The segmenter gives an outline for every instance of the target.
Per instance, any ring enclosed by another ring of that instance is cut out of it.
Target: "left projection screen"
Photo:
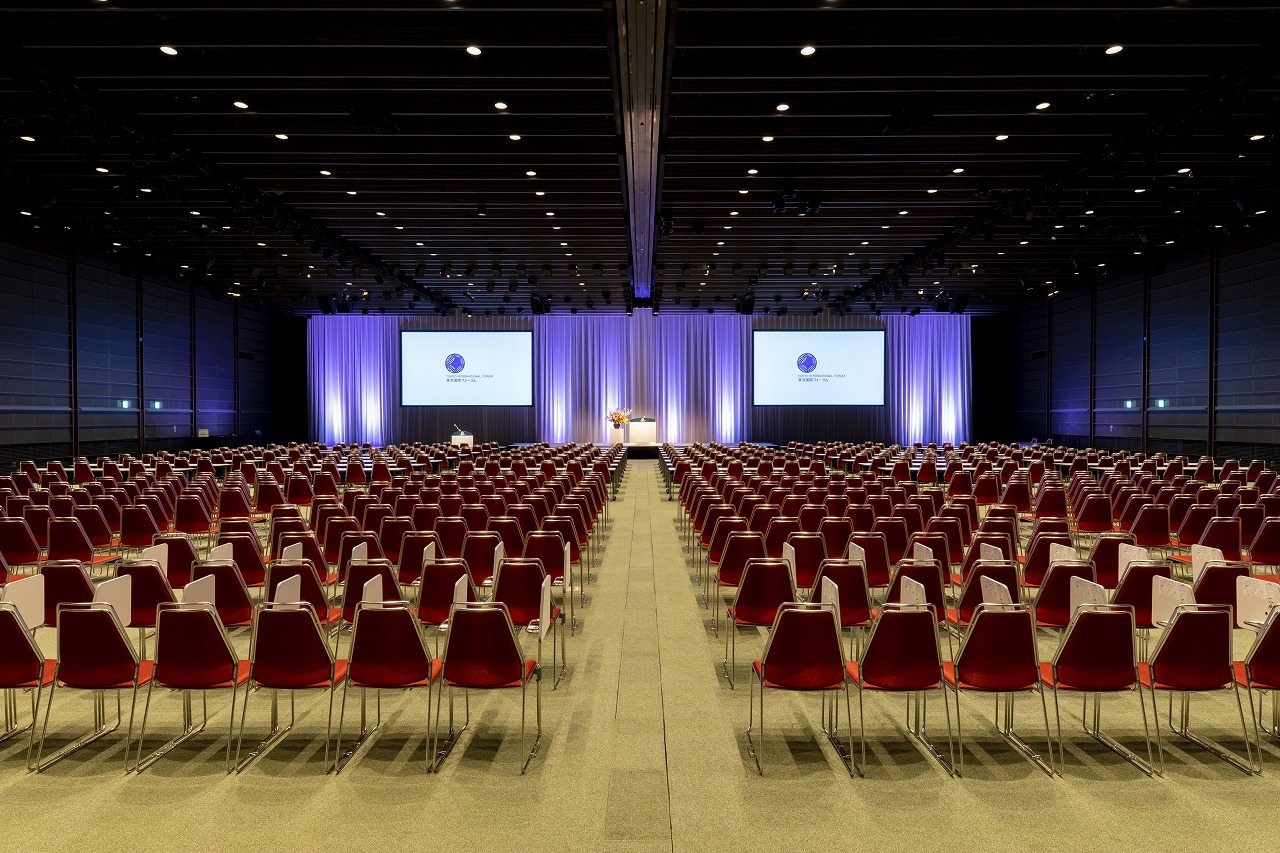
[[[446,332],[402,331],[400,335],[401,406],[533,406],[533,351],[532,332]]]

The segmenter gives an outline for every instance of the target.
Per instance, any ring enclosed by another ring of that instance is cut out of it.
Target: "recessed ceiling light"
[[[528,170],[525,172],[526,176],[532,177],[537,175],[536,171],[532,170]]]
[[[404,230],[404,227],[402,226],[394,226],[395,230]]]
[[[926,190],[927,194],[935,194],[939,191],[935,188],[931,188]]]
[[[247,103],[242,101],[234,101],[233,106],[239,109],[247,109],[249,108]]]
[[[752,175],[754,175],[758,173],[757,169],[752,168],[747,170],[747,174]]]
[[[467,47],[466,50],[467,53],[472,56],[478,56],[482,53],[481,49],[477,46],[472,45]]]
[[[953,175],[954,174],[960,174],[964,172],[964,168],[960,167],[957,167],[952,170]]]
[[[553,216],[556,214],[553,212],[549,211],[544,215],[549,216]]]
[[[996,141],[1005,141],[1010,137],[1006,134],[1000,134],[994,137]]]
[[[774,141],[774,137],[772,136],[763,136],[762,141],[767,143],[770,142]]]
[[[1145,193],[1147,189],[1143,188],[1135,188],[1133,192],[1138,194],[1142,193]]]
[[[713,252],[712,255],[715,256],[719,256],[720,253],[718,252]]]
[[[1004,253],[1006,252],[1001,251],[997,252],[998,257],[999,256],[1002,256],[1006,254]]]
[[[1166,242],[1165,240],[1165,245],[1170,245],[1174,244],[1175,240],[1167,240]]]
[[[1115,55],[1123,51],[1124,47],[1121,45],[1112,45],[1107,47],[1105,51],[1106,55]]]
[[[1060,229],[1064,228],[1064,225],[1060,224],[1055,224],[1054,227],[1056,229]]]
[[[1266,138],[1264,134],[1254,134],[1249,137],[1250,141],[1260,141]]]
[[[1084,211],[1085,215],[1093,215],[1095,211],[1092,209],[1088,209]]]
[[[908,215],[909,211],[905,210],[900,210],[897,215]]]
[[[25,216],[29,216],[28,217],[33,215],[31,212],[23,210],[24,211],[19,211],[21,215]]]
[[[1100,263],[1096,265],[1101,268],[1106,266],[1106,263]]]
[[[357,191],[352,191],[348,190],[350,191],[346,191],[346,194],[350,196],[355,196],[357,195]]]
[[[742,195],[748,194],[748,190],[742,189],[741,189],[737,191],[740,194],[744,194]]]
[[[189,265],[183,264],[179,266],[182,269],[189,269]]]
[[[199,216],[201,215],[200,211],[194,210],[193,210],[188,213],[193,216]]]
[[[504,102],[500,101],[494,104],[494,107],[499,110],[504,110],[508,109],[508,105]]]
[[[739,215],[739,212],[737,211],[731,211],[730,214],[731,216],[735,216]]]
[[[112,242],[112,246],[117,247],[121,247],[122,245],[121,243],[117,242]]]
[[[562,242],[561,241],[560,246],[565,247],[569,246],[567,242]]]
[[[1047,109],[1052,105],[1047,101],[1043,101],[1036,104],[1035,107],[1036,110],[1043,110]]]
[[[1026,240],[1019,241],[1019,245],[1028,245],[1030,241]]]
[[[521,138],[521,136],[517,134],[513,134],[509,136],[509,139],[513,141],[519,141]]]
[[[1188,167],[1184,167],[1177,170],[1177,174],[1187,174],[1191,172],[1191,169]]]
[[[160,46],[159,50],[166,55],[171,56],[176,56],[178,53],[177,49],[171,46],[164,45],[166,46]]]
[[[538,196],[545,196],[545,191],[535,191],[535,195]]]
[[[256,244],[260,247],[265,247],[267,244],[264,242],[259,242]]]
[[[789,110],[789,104],[782,103],[777,105],[776,110],[780,112],[784,112]]]
[[[553,226],[553,230],[561,230],[561,227],[559,226]]]
[[[100,166],[95,168],[96,172],[104,174],[108,173],[108,168]]]
[[[375,214],[378,216],[386,216],[385,212],[380,211],[376,211]]]
[[[887,230],[892,226],[887,225],[883,225],[882,227],[881,225],[882,230]]]
[[[279,133],[280,134],[275,134],[275,138],[279,140],[288,140],[289,138],[287,134]]]
[[[20,140],[27,142],[36,142],[35,137],[33,137],[28,135],[24,135],[19,137]]]
[[[863,241],[859,244],[865,246],[869,245],[869,241]]]
[[[717,241],[717,245],[719,246],[723,246],[724,245],[724,241]]]
[[[144,188],[140,188],[140,192],[145,193],[150,193],[152,192],[151,188],[150,188],[142,187]]]
[[[725,230],[731,230],[732,226],[727,225],[722,227]]]
[[[1255,211],[1255,215],[1263,215],[1267,213],[1267,209],[1263,209]]]
[[[812,46],[803,46],[800,50],[800,54],[803,56],[811,56],[816,52],[816,48]]]

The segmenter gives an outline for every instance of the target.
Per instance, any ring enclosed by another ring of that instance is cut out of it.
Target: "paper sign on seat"
[[[924,585],[908,577],[902,577],[900,584],[900,599],[903,604],[922,605],[928,604]]]
[[[122,625],[128,627],[131,621],[132,613],[132,577],[126,575],[109,580],[98,585],[94,593],[93,600],[96,604],[100,602],[111,604]]]
[[[1012,599],[1010,591],[1006,585],[987,576],[982,576],[980,582],[983,603],[994,605],[1012,605]]]
[[[278,603],[292,603],[301,601],[301,575],[294,574],[279,583],[276,588],[272,601]]]
[[[845,559],[866,568],[866,557],[865,550],[860,546],[855,543],[850,542],[847,547],[845,555]]]
[[[1221,549],[1197,545],[1191,545],[1192,569],[1192,580],[1193,584],[1198,580],[1206,564],[1210,562],[1221,562],[1225,559]]]
[[[302,543],[295,543],[285,547],[281,553],[281,559],[288,560],[299,560],[304,559],[304,551]]]
[[[1237,592],[1237,621],[1240,626],[1249,628],[1255,631],[1260,631],[1267,619],[1271,609],[1280,601],[1280,584],[1252,577],[1238,576],[1236,580]]]
[[[13,604],[17,610],[28,630],[34,630],[44,624],[45,580],[44,575],[38,574],[9,582],[4,588],[0,600]]]
[[[226,543],[213,548],[208,555],[208,561],[229,561],[234,560],[234,549],[232,543]]]
[[[793,546],[788,543],[784,543],[782,547],[782,560],[786,563],[791,579],[791,584],[794,589],[796,585],[795,551]]]
[[[169,549],[164,545],[156,545],[141,550],[138,560],[143,561],[154,561],[159,565],[161,572],[167,575],[167,569]]]
[[[1073,547],[1057,543],[1050,543],[1049,561],[1050,566],[1065,562],[1073,562],[1079,559],[1078,555]]]
[[[934,553],[929,547],[917,541],[913,547],[911,559],[924,562],[932,562],[934,559]]]
[[[198,580],[192,581],[182,590],[182,603],[205,603],[216,606],[215,601],[215,593],[216,583],[213,575],[208,575]]]
[[[824,604],[829,604],[833,607],[837,631],[841,630],[840,598],[838,586],[831,578],[823,576],[821,584],[821,602]]]
[[[1144,548],[1126,544],[1120,544],[1117,551],[1118,583],[1122,582],[1129,569],[1131,563],[1151,560],[1148,551]]]
[[[1152,601],[1152,623],[1158,625],[1166,625],[1171,619],[1175,608],[1180,605],[1195,603],[1192,585],[1159,576],[1153,578]]]
[[[541,586],[541,590],[539,618],[539,643],[543,640],[551,627],[551,580],[549,576],[544,576]]]
[[[988,543],[980,543],[979,554],[980,561],[1005,561],[1005,556],[1001,549]]]
[[[1070,580],[1070,611],[1073,615],[1081,605],[1107,604],[1107,594],[1105,588],[1098,584],[1081,577],[1073,576]]]

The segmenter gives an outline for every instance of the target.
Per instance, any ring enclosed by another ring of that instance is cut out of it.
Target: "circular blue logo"
[[[817,359],[812,353],[802,353],[798,358],[796,363],[799,370],[806,374],[811,372],[817,368]]]
[[[447,356],[444,361],[445,368],[451,373],[456,374],[462,371],[465,366],[465,361],[462,355],[454,353]]]

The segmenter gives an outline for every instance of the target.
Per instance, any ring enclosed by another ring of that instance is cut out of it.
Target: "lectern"
[[[469,446],[473,445],[474,441],[473,433],[465,431],[453,431],[451,435],[451,444],[457,446]]]
[[[629,425],[629,443],[634,444],[656,444],[656,421],[652,418],[641,417],[643,418],[631,418]]]

